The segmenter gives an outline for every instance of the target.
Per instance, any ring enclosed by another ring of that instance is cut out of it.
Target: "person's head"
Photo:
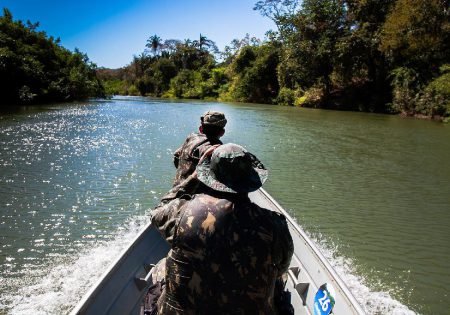
[[[241,146],[232,143],[228,143],[220,146],[213,151],[210,161],[205,160],[197,166],[197,177],[202,183],[216,191],[239,194],[252,192],[260,188],[267,179],[268,172],[258,158],[246,150]]]
[[[224,128],[227,122],[224,114],[220,112],[213,111],[209,111],[205,113],[200,117],[201,123],[199,129],[200,133],[204,134],[209,138],[219,138],[224,135],[225,130]]]

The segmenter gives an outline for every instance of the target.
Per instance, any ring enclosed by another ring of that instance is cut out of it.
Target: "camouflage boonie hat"
[[[200,118],[202,126],[203,125],[210,126],[214,126],[222,128],[224,128],[227,122],[224,113],[219,112],[215,111],[208,111],[202,115]]]
[[[219,146],[213,153],[209,162],[207,159],[197,166],[198,179],[207,186],[217,191],[233,193],[246,193],[254,191],[260,188],[266,180],[268,176],[268,172],[260,161],[252,154],[240,146],[232,143]]]

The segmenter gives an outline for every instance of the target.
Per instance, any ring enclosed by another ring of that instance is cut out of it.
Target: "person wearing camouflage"
[[[207,111],[201,118],[201,124],[199,128],[199,133],[193,133],[189,135],[181,147],[176,150],[174,154],[174,164],[177,170],[173,186],[177,186],[185,179],[194,172],[200,158],[205,151],[213,145],[223,144],[219,139],[225,132],[224,128],[227,122],[223,113],[214,111]]]
[[[260,207],[250,201],[248,193],[261,187],[267,177],[268,172],[257,158],[240,146],[233,144],[224,144],[213,151],[210,161],[202,159],[192,177],[197,177],[201,184],[209,188],[209,192],[195,195],[189,200],[175,199],[152,212],[152,222],[172,245],[166,261],[165,287],[158,302],[158,314],[278,314],[274,298],[276,287],[287,270],[293,253],[293,244],[284,215]]]

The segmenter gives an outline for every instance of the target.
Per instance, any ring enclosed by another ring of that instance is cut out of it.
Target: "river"
[[[265,105],[170,101],[133,97],[79,103],[30,107],[17,112],[0,114],[0,314],[59,314],[68,312],[147,221],[147,214],[170,187],[175,172],[171,159],[172,153],[184,140],[187,134],[197,129],[200,115],[208,109],[224,111],[229,121],[223,141],[242,144],[261,159],[270,172],[265,188],[291,214],[318,245],[369,314],[447,314],[450,284],[450,149],[450,125],[386,115],[306,109]]]

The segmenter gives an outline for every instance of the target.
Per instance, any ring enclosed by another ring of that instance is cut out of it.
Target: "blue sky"
[[[263,39],[265,32],[271,29],[276,29],[274,23],[252,9],[257,0],[133,0],[104,1],[70,0],[0,0],[0,8],[6,7],[12,12],[14,19],[27,20],[34,22],[40,21],[40,29],[55,37],[60,37],[62,46],[72,50],[76,47],[88,54],[89,58],[99,66],[114,68],[121,67],[131,62],[133,55],[138,55],[144,51],[146,41],[150,35],[156,34],[163,39],[197,39],[200,33],[215,41],[220,50],[235,38],[243,38],[247,32],[253,36]]]

